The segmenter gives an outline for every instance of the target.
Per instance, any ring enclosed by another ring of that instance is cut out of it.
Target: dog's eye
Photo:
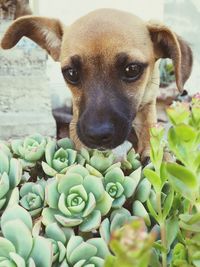
[[[79,72],[78,73],[77,69],[73,68],[66,68],[68,69],[64,69],[63,72],[62,70],[64,78],[70,83],[75,84],[76,84],[80,81]]]
[[[123,80],[128,81],[133,81],[137,79],[142,73],[143,72],[143,68],[141,64],[132,63],[132,64],[127,65],[124,70],[123,79]]]

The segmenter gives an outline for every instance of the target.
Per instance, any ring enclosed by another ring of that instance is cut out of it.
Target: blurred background
[[[4,51],[0,47],[0,139],[7,139],[26,135],[37,132],[46,135],[61,137],[65,136],[68,132],[68,125],[71,119],[71,95],[64,82],[60,70],[60,64],[53,61],[45,52],[30,40],[23,38],[13,50]],[[32,13],[38,15],[58,18],[67,25],[73,23],[76,19],[92,10],[109,7],[132,12],[147,21],[151,19],[162,21],[169,26],[189,43],[193,51],[194,57],[194,65],[191,77],[185,86],[189,95],[179,97],[174,80],[173,67],[170,60],[165,60],[161,62],[160,70],[161,76],[160,94],[157,103],[159,121],[166,123],[165,107],[172,103],[173,99],[189,99],[190,96],[200,91],[200,0],[194,0],[98,0],[75,0],[71,1],[67,0],[0,0],[0,39],[6,29],[15,18],[19,16]]]

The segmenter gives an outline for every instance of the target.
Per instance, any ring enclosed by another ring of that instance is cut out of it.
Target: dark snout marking
[[[129,100],[115,82],[107,77],[108,80],[101,80],[95,83],[91,83],[87,89],[87,93],[83,96],[80,106],[80,114],[78,123],[77,128],[77,132],[80,139],[83,143],[89,147],[94,148],[113,148],[121,144],[127,137],[130,131],[131,127],[131,123],[135,114],[132,113],[133,109],[131,104]]]
[[[89,124],[87,128],[87,138],[90,143],[91,144],[95,144],[103,147],[112,142],[112,139],[114,135],[114,126],[111,122],[105,121],[105,122]]]

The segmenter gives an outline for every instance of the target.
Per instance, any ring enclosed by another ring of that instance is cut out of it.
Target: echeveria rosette
[[[139,154],[135,152],[136,151],[132,148],[128,153],[126,157],[122,162],[122,164],[121,168],[124,170],[134,170],[138,169],[141,165],[140,158]]]
[[[56,140],[49,140],[49,141],[46,146],[45,152],[45,156],[46,162],[42,161],[42,167],[44,171],[48,176],[52,177],[59,173],[60,174],[64,174],[69,166],[74,164],[76,162],[77,156],[77,151],[73,150],[74,146],[72,141],[68,138],[64,138],[56,142]]]
[[[104,240],[100,238],[94,238],[90,239],[85,242],[84,241],[82,237],[78,236],[72,236],[69,241],[67,245],[66,261],[65,264],[61,265],[63,267],[82,267],[86,266],[97,267],[103,267],[104,265],[104,260],[110,253],[106,244]]]
[[[44,180],[39,180],[38,182],[34,183],[30,182],[26,183],[21,187],[20,192],[20,205],[26,209],[32,215],[30,216],[35,216],[40,214],[40,213],[44,207],[45,203],[45,189],[46,181]]]
[[[52,267],[55,267],[66,266],[67,262],[66,257],[66,247],[69,240],[73,235],[74,237],[74,232],[71,228],[67,228],[61,227],[56,223],[51,223],[53,224],[49,224],[45,229],[45,238],[48,238],[52,244],[53,248],[53,263]]]
[[[106,215],[109,211],[112,205],[113,200],[110,196],[105,190],[103,186],[102,179],[95,176],[90,175],[87,169],[80,165],[76,165],[68,169],[67,174],[65,175],[57,175],[55,179],[52,179],[49,183],[46,188],[46,200],[49,207],[44,209],[42,215],[42,220],[44,225],[48,225],[48,224],[56,221],[65,227],[72,227],[79,226],[79,230],[83,232],[88,232],[94,230],[98,228],[101,222],[101,217]]]
[[[31,167],[34,167],[37,161],[41,160],[44,154],[46,145],[46,138],[39,134],[35,134],[29,136],[24,139],[20,139],[14,140],[11,142],[11,145],[13,153],[21,159],[24,169],[27,169]]]
[[[99,229],[100,235],[105,241],[107,243],[109,243],[111,235],[113,232],[122,227],[126,224],[131,222],[132,221],[137,217],[132,216],[130,212],[126,209],[125,208],[122,208],[115,210],[111,213],[110,218],[106,218],[103,220]]]
[[[128,176],[125,176],[122,170],[118,167],[112,169],[106,173],[105,177],[103,177],[103,181],[104,187],[105,189],[108,193],[114,200],[112,204],[113,209],[114,208],[121,208],[124,204],[126,200],[127,199],[133,196],[133,195],[140,180],[141,176],[141,168],[139,168],[132,173]]]
[[[88,169],[90,173],[95,175],[101,177],[107,169],[113,165],[115,160],[115,156],[112,151],[107,151],[89,150],[82,148],[80,152],[80,154],[85,160],[87,169]]]
[[[38,267],[36,266],[44,267],[48,267],[52,266],[52,246],[51,242],[43,237],[39,236],[33,237],[32,232],[32,222],[30,214],[20,206],[16,205],[6,209],[2,216],[1,221],[1,228],[3,236],[4,237],[0,237],[0,266],[17,267]],[[42,250],[42,256],[40,255]]]
[[[11,155],[9,151],[3,150],[0,149],[0,209],[5,208],[17,186],[18,186],[21,180],[22,176],[22,168],[20,163],[18,159],[12,158],[11,159]],[[16,201],[18,201],[17,198]]]

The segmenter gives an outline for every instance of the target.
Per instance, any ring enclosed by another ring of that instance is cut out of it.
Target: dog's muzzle
[[[79,138],[82,142],[84,144],[88,147],[90,148],[103,149],[112,149],[118,146],[124,142],[126,140],[129,133],[131,129],[131,119],[128,119],[124,117],[116,116],[111,120],[106,118],[101,120],[92,120],[90,116],[86,114],[80,118],[77,124],[77,133]],[[91,117],[94,118],[94,116]]]

